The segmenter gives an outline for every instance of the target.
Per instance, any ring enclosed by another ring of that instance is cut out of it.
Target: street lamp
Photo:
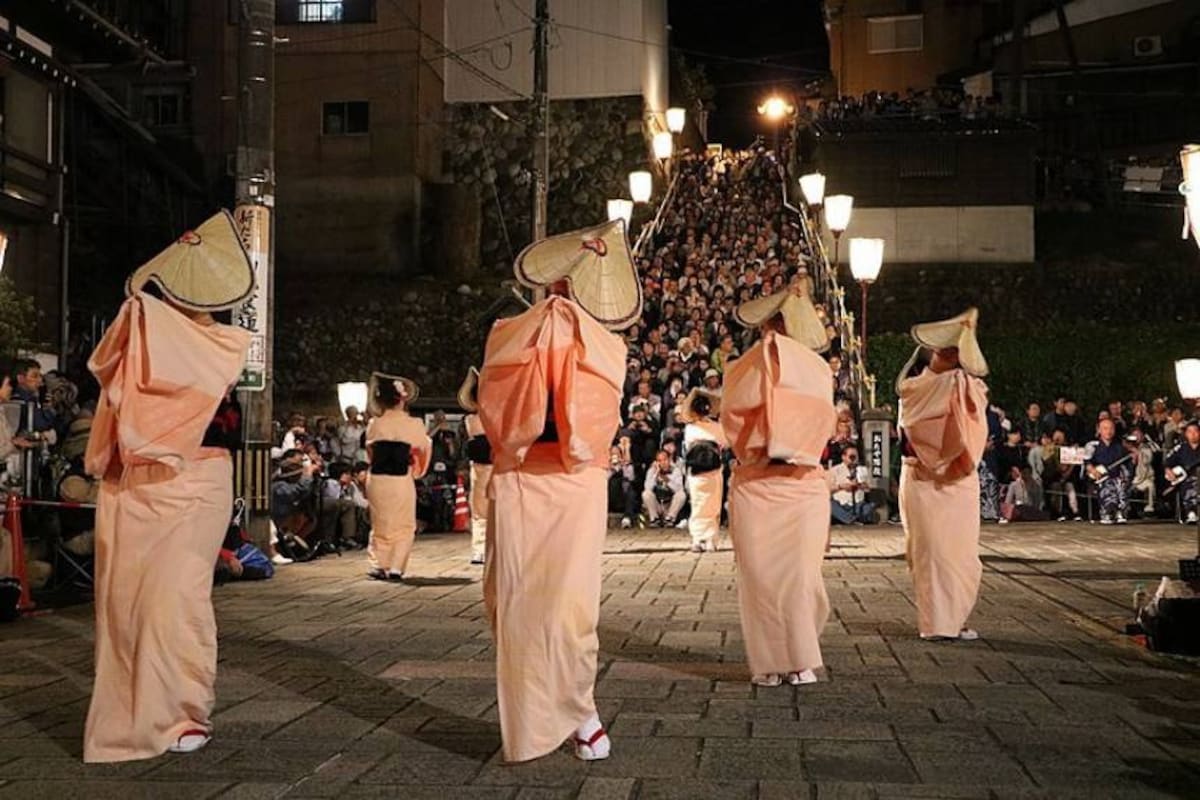
[[[686,112],[684,108],[674,107],[666,109],[666,122],[668,131],[673,134],[679,134],[684,130],[686,118]]]
[[[654,134],[652,142],[653,146],[653,151],[656,158],[663,161],[670,159],[673,151],[673,145],[672,136],[669,131],[661,131]]]
[[[1194,403],[1200,396],[1200,359],[1181,359],[1175,362],[1175,368],[1177,383],[1181,396],[1186,400],[1190,400]],[[1200,520],[1197,520],[1197,559],[1200,559]],[[1194,226],[1196,222],[1194,217],[1192,221]]]
[[[634,206],[633,201],[625,199],[609,199],[607,202],[607,215],[610,222],[619,219],[624,220],[627,231],[630,225]]]
[[[1189,144],[1184,146],[1180,153],[1183,175],[1183,180],[1179,188],[1180,193],[1184,195],[1186,201],[1184,239],[1187,237],[1187,227],[1190,223],[1191,235],[1200,248],[1200,144]]]
[[[779,123],[785,118],[794,113],[795,109],[793,105],[778,95],[771,95],[758,106],[758,113],[768,119],[773,124],[774,132],[774,152],[779,159]]]
[[[834,270],[839,264],[838,253],[840,237],[849,225],[853,206],[853,197],[848,195],[832,195],[825,198],[824,207],[826,223],[834,237],[835,244],[834,253]]]
[[[885,240],[872,238],[850,238],[850,267],[853,278],[859,283],[861,290],[861,313],[860,317],[861,331],[861,362],[866,365],[867,343],[867,299],[869,286],[877,279],[881,268]]]
[[[813,208],[818,208],[823,205],[826,180],[824,175],[820,171],[800,176],[799,183],[806,203]]]
[[[630,194],[634,203],[642,203],[649,202],[652,195],[653,185],[652,174],[648,171],[640,170],[629,173],[629,180]]]

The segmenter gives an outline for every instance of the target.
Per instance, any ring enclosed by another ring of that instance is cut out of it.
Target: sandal
[[[799,671],[789,672],[786,679],[789,684],[793,686],[812,684],[818,682],[818,678],[812,669],[805,669]]]
[[[611,743],[604,728],[600,727],[586,740],[574,736],[575,755],[578,759],[586,761],[593,761],[606,759],[610,756]]]
[[[782,676],[775,673],[763,675],[754,675],[751,680],[752,685],[770,688],[778,687],[782,684],[783,680]]]
[[[168,752],[185,754],[194,752],[199,750],[208,744],[212,738],[211,734],[205,729],[194,728],[185,731],[177,738],[176,742],[168,747]]]

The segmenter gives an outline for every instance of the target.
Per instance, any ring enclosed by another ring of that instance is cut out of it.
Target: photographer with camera
[[[314,477],[318,470],[317,465],[299,450],[291,449],[284,453],[271,484],[270,516],[278,531],[280,553],[294,560],[308,560],[313,554],[307,540],[314,530],[317,522],[314,513]]]
[[[867,500],[867,492],[869,488],[866,468],[859,463],[857,446],[851,444],[842,448],[842,461],[831,470],[834,489],[831,500],[832,520],[841,524],[870,524],[875,522],[875,505]]]
[[[621,526],[624,530],[631,528],[638,511],[639,501],[639,493],[637,489],[636,468],[632,460],[630,438],[626,435],[621,435],[617,444],[610,449],[608,488],[610,510],[615,509],[622,513]]]
[[[665,450],[659,450],[654,463],[647,469],[643,490],[643,503],[649,524],[659,527],[673,527],[679,514],[687,500],[684,484],[683,470],[679,461],[673,461],[669,452]]]

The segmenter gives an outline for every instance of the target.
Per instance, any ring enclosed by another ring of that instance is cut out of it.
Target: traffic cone
[[[465,490],[462,476],[460,474],[457,479],[455,506],[453,522],[453,530],[456,532],[464,532],[469,530],[470,526],[470,510]]]
[[[12,574],[20,583],[21,593],[17,609],[22,612],[31,612],[35,605],[32,601],[26,567],[21,517],[22,513],[20,497],[14,492],[9,492],[5,507],[5,526],[10,533],[12,550],[11,565]]]

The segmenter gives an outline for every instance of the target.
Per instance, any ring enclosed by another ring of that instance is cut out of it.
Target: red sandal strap
[[[602,738],[608,735],[607,734],[604,728],[600,727],[589,739],[584,740],[576,736],[574,741],[578,745],[585,745],[591,747]]]

